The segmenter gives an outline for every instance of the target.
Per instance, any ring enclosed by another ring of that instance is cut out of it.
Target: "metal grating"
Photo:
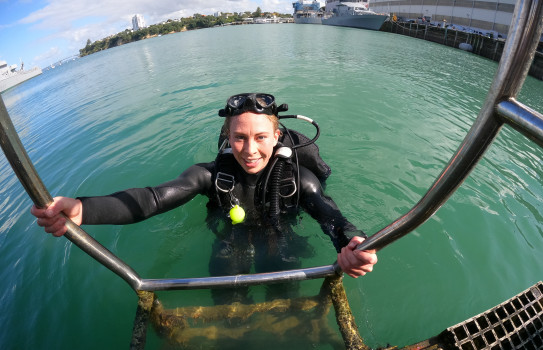
[[[454,342],[457,348],[463,350],[488,349],[494,350],[519,349],[543,349],[543,283],[539,282],[535,285],[489,310],[449,328],[444,332],[455,338]]]

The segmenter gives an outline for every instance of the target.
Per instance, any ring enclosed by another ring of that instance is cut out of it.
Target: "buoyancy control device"
[[[317,123],[310,118],[300,115],[285,115],[277,117],[281,120],[295,118],[311,123],[316,129],[316,135],[311,139],[300,132],[286,127],[280,122],[281,135],[274,150],[274,155],[267,166],[260,182],[257,195],[265,218],[266,216],[273,225],[277,222],[282,206],[298,207],[300,192],[300,184],[299,167],[303,166],[309,170],[323,183],[331,175],[331,169],[320,156],[319,149],[315,142],[320,135],[320,129]],[[228,210],[233,224],[241,223],[240,217],[245,215],[240,212],[239,202],[232,193],[235,185],[234,168],[236,162],[226,136],[222,130],[218,142],[218,153],[215,163],[215,171],[213,179],[216,189],[218,205]]]

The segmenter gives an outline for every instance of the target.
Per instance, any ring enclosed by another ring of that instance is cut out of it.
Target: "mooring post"
[[[146,334],[151,313],[154,302],[156,298],[156,294],[154,292],[144,291],[137,291],[138,297],[139,297],[134,324],[132,338],[130,345],[130,350],[142,350],[145,348],[146,340]]]
[[[330,276],[325,278],[325,279],[322,285],[329,289],[331,299],[334,306],[336,316],[336,320],[343,338],[346,349],[369,350],[370,348],[366,345],[364,343],[360,335],[355,321],[351,311],[342,281],[342,276]]]

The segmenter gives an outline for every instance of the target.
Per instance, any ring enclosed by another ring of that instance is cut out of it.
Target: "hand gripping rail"
[[[16,132],[8,113],[2,98],[0,96],[0,143],[3,150],[14,171],[28,194],[36,206],[42,208],[46,207],[54,201],[41,180],[27,154]],[[89,255],[125,280],[134,289],[138,287],[141,283],[141,279],[136,272],[98,242],[77,225],[68,219],[66,223],[67,230],[65,237]]]
[[[414,230],[432,216],[446,201],[466,178],[495,138],[503,125],[507,123],[543,147],[543,115],[523,105],[515,100],[524,82],[533,59],[543,26],[543,0],[518,0],[515,9],[508,37],[497,72],[486,100],[475,122],[462,143],[445,168],[421,200],[407,213],[373,235],[357,247],[361,250],[381,249]],[[212,288],[243,286],[320,278],[334,275],[339,269],[337,264],[311,268],[260,274],[186,279],[143,279],[129,266],[95,240],[77,225],[68,220],[66,237],[82,250],[123,279],[136,291],[149,291]],[[52,198],[43,184],[32,164],[13,126],[3,101],[0,96],[0,143],[8,160],[33,202],[39,207],[46,207],[52,202]]]
[[[71,220],[67,219],[67,231],[65,237],[89,255],[127,282],[134,291],[150,291],[213,288],[256,285],[266,283],[277,283],[289,281],[322,278],[336,274],[334,265],[294,270],[260,274],[202,278],[176,279],[142,279],[133,269],[112,253]],[[3,100],[0,95],[0,143],[5,154],[13,169],[29,196],[37,207],[44,208],[51,204],[53,200],[36,171],[26,152],[9,116]]]

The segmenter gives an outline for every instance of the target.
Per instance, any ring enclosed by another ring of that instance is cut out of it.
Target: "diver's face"
[[[229,117],[232,118],[230,126],[229,140],[234,156],[237,161],[246,172],[250,174],[255,174],[264,169],[273,155],[273,149],[277,142],[281,131],[275,129],[272,122],[265,115],[246,112],[237,116]]]

